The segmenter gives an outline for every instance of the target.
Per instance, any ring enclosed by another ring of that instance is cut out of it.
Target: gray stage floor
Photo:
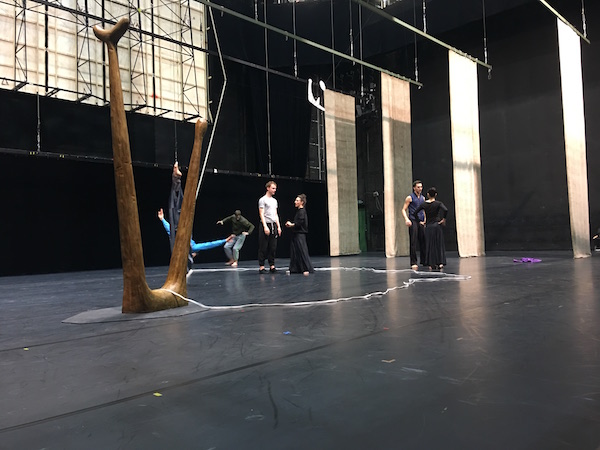
[[[380,255],[313,259],[317,272],[311,276],[276,274],[259,275],[255,262],[243,262],[238,270],[219,265],[199,265],[189,278],[188,297],[199,303],[166,314],[124,315],[114,311],[121,303],[122,276],[120,270],[0,278],[0,449],[15,449],[591,449],[600,449],[600,255],[574,261],[569,252],[502,253],[469,259],[450,258],[444,274],[407,271],[408,258],[387,259]],[[148,269],[148,285],[159,288],[167,272],[165,267]],[[513,258],[539,257],[540,263],[514,263]]]

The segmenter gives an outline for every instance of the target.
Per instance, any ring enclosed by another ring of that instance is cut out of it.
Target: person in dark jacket
[[[232,232],[233,238],[224,245],[224,251],[228,259],[226,264],[237,268],[239,257],[239,253],[245,241],[246,237],[252,233],[255,227],[244,217],[242,215],[240,210],[236,210],[233,215],[231,215],[221,220],[217,221],[217,225],[223,225],[227,222],[231,222]]]

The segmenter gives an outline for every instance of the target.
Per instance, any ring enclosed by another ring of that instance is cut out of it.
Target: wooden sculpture
[[[122,92],[117,51],[117,43],[129,27],[129,19],[123,18],[111,29],[105,30],[97,26],[93,27],[94,35],[107,45],[109,65],[110,97],[110,111],[114,167],[123,273],[123,313],[138,313],[155,311],[188,305],[182,297],[187,296],[186,270],[195,209],[195,189],[185,189],[181,213],[168,273],[165,283],[161,289],[151,290],[146,282],[141,235],[128,132]],[[202,119],[195,124],[195,136],[188,174],[187,183],[191,186],[197,186],[199,176],[202,140],[207,128],[207,122]]]

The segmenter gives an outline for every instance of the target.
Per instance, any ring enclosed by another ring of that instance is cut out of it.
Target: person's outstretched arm
[[[167,234],[170,235],[170,226],[169,222],[165,220],[164,215],[163,209],[161,207],[158,212],[158,217],[161,221],[164,227]]]
[[[219,225],[223,225],[227,222],[233,219],[234,215],[231,215],[221,220],[217,221],[218,226]]]

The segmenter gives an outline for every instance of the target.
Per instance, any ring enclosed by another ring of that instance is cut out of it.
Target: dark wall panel
[[[600,227],[600,190],[600,177],[597,170],[600,166],[600,127],[596,126],[600,116],[600,50],[598,44],[600,40],[600,2],[588,2],[586,6],[586,14],[590,23],[595,25],[589,28],[589,35],[592,45],[582,44],[582,50],[584,85],[586,128],[586,137],[588,172],[588,183],[590,207],[590,216],[592,235],[597,234]]]
[[[488,34],[495,44],[494,53],[494,69],[492,79],[487,81],[484,70],[480,72],[480,125],[482,156],[482,173],[486,243],[486,250],[505,249],[515,250],[538,249],[571,249],[571,243],[567,190],[556,22],[551,14],[540,15],[535,7],[521,8],[521,15],[490,21]],[[528,29],[535,17],[535,30]]]
[[[37,98],[32,95],[25,95],[18,92],[3,90],[0,89],[0,122],[2,125],[0,148],[16,149],[30,151],[35,151],[37,147]]]
[[[0,276],[33,273],[77,271],[120,267],[121,263],[113,168],[109,163],[85,162],[61,158],[0,154],[0,166],[2,170],[0,189],[3,193],[5,220],[0,221],[0,234],[6,237],[0,241]],[[264,194],[266,178],[208,173],[198,198],[193,235],[195,241],[202,242],[223,238],[230,233],[228,228],[216,225],[217,221],[238,209],[257,226],[258,222],[257,200]],[[158,209],[167,206],[171,180],[171,170],[151,167],[134,167],[134,171],[145,261],[147,266],[168,265],[170,256],[168,238],[156,215]],[[278,179],[279,189],[280,214],[283,221],[293,218],[294,211],[293,200],[298,193],[306,193],[309,199],[307,210],[310,216],[311,231],[308,240],[311,253],[316,255],[328,253],[328,241],[325,184]],[[257,255],[257,234],[253,233],[247,240],[241,255],[242,261],[255,260]],[[224,261],[225,256],[220,248],[202,252],[196,260],[200,262]],[[289,257],[289,235],[285,232],[279,243],[278,256]]]
[[[102,107],[83,104],[74,105],[73,102],[40,96],[41,151],[72,155],[103,157],[110,158],[112,154],[110,127],[110,111],[108,106]]]

